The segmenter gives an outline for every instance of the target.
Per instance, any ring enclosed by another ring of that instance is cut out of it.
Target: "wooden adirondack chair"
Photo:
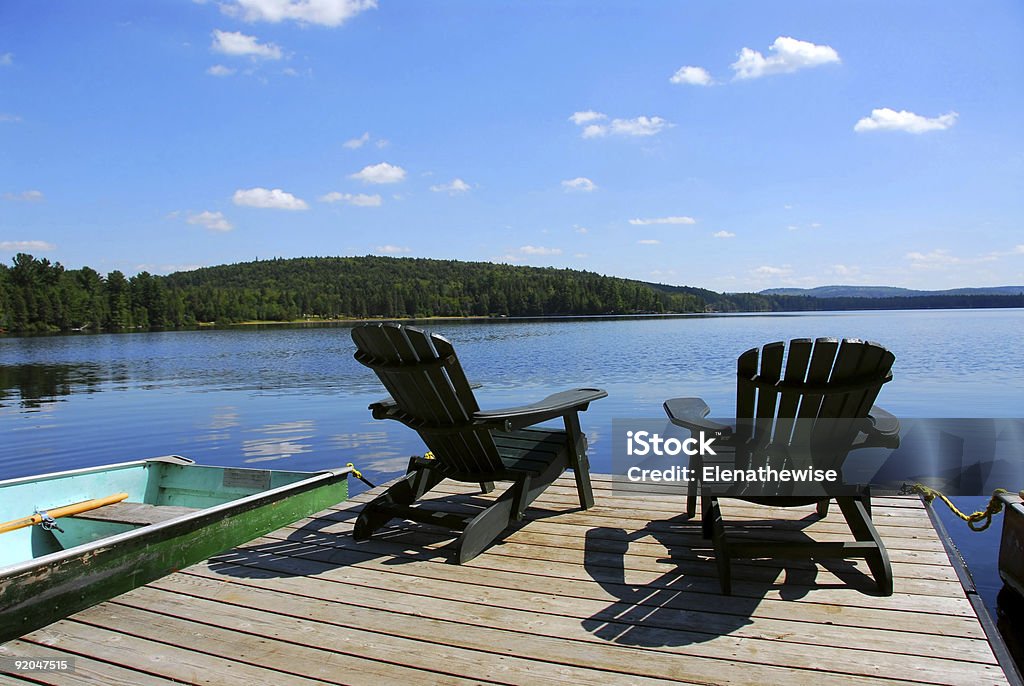
[[[678,398],[666,401],[663,407],[673,424],[717,437],[715,447],[733,451],[737,464],[757,462],[757,454],[811,454],[812,444],[829,446],[827,460],[840,467],[850,451],[867,447],[899,447],[899,420],[873,404],[883,384],[892,379],[891,368],[896,356],[878,344],[852,339],[819,338],[791,340],[784,364],[785,343],[777,342],[746,351],[738,358],[736,424],[725,425],[708,420],[709,406],[700,398]],[[709,487],[691,482],[687,502],[687,514],[694,517],[698,488],[701,492],[703,535],[712,539],[723,594],[731,594],[730,558],[782,557],[865,558],[882,595],[892,595],[893,586],[891,566],[885,547],[871,521],[870,489],[864,485],[834,496],[854,536],[856,542],[737,542],[727,539],[718,499]],[[819,516],[827,514],[830,496],[743,496],[741,500],[776,507],[789,507],[816,504]],[[699,456],[692,458],[689,466],[700,476],[703,462]]]
[[[585,437],[580,428],[578,413],[587,409],[590,403],[608,395],[603,389],[583,388],[556,393],[532,405],[491,411],[481,411],[450,341],[413,327],[394,324],[366,324],[353,329],[352,336],[358,349],[354,358],[375,372],[391,397],[368,406],[376,419],[395,419],[417,431],[434,458],[411,457],[406,476],[364,507],[354,527],[354,539],[364,540],[395,516],[463,531],[457,542],[457,559],[460,564],[475,557],[515,520],[520,520],[529,504],[569,467],[573,468],[581,508],[593,506]],[[480,484],[485,493],[491,490],[495,481],[510,481],[514,484],[484,511],[473,516],[417,508],[413,503],[445,478]],[[562,418],[565,429],[527,428],[545,421]]]

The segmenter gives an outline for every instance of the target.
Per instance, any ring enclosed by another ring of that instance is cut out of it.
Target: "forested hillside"
[[[0,264],[0,329],[12,332],[50,332],[74,330],[117,330],[191,326],[203,323],[228,324],[243,321],[281,321],[371,317],[394,318],[444,316],[531,316],[656,313],[785,311],[997,307],[1024,307],[1024,296],[976,295],[859,298],[794,296],[741,293],[724,294],[694,287],[659,285],[574,270],[503,265],[490,263],[376,256],[280,259],[225,265],[157,277],[144,271],[127,279],[119,270],[104,276],[89,267],[74,269],[19,253],[9,266]]]
[[[19,253],[10,267],[0,265],[0,326],[11,331],[49,331],[79,329],[116,329],[188,326],[203,322],[227,323],[250,320],[287,321],[306,318],[472,316],[520,316],[690,312],[703,310],[703,300],[689,293],[661,291],[645,283],[572,270],[409,258],[369,257],[278,259],[198,269],[162,277],[143,272],[128,279],[117,270],[104,277],[91,268],[69,270],[58,264]]]

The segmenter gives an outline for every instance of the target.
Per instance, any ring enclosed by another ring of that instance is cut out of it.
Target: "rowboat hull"
[[[102,470],[136,468],[170,473],[179,483],[186,475],[193,481],[208,482],[220,472],[223,488],[213,490],[164,488],[149,482],[141,488],[159,498],[160,507],[183,512],[168,519],[144,526],[70,518],[57,520],[65,532],[42,531],[36,525],[20,536],[34,537],[30,544],[34,550],[61,545],[61,536],[71,543],[90,537],[103,537],[0,567],[0,642],[11,640],[95,604],[138,587],[323,510],[348,498],[348,468],[317,473],[239,470],[191,465],[189,460],[172,457],[9,481],[0,483],[0,493],[17,486],[30,491],[55,490],[62,481],[102,476]],[[211,506],[195,507],[181,503],[206,503],[226,496],[229,500]],[[255,491],[235,498],[240,490]]]
[[[1020,496],[1013,494],[1004,494],[999,496],[1005,506],[1005,514],[1002,531],[998,566],[1000,575],[1006,586],[1016,592],[1020,598],[1024,599],[1024,508]]]

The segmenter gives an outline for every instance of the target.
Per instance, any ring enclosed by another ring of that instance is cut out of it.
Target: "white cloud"
[[[520,253],[528,255],[544,256],[559,255],[563,252],[560,248],[551,248],[539,246],[526,245],[519,248]]]
[[[446,184],[439,184],[430,186],[430,190],[434,192],[447,192],[451,195],[454,195],[466,192],[472,188],[471,185],[459,178],[455,178],[450,182]]]
[[[732,238],[736,236],[736,234],[725,230],[721,230],[711,235],[716,238],[723,239]]]
[[[584,259],[589,257],[589,253],[574,253],[573,257],[577,259]]]
[[[7,113],[0,113],[0,123],[18,123],[22,121],[22,119],[20,116]]]
[[[581,226],[576,226],[574,230],[575,230],[576,233],[583,234],[587,234],[589,230],[585,227]]]
[[[282,51],[277,45],[270,43],[261,44],[254,36],[250,36],[237,32],[228,32],[214,29],[211,50],[233,56],[248,56],[261,59],[278,60],[283,57]]]
[[[219,77],[224,77],[232,75],[236,72],[236,69],[219,64],[210,66],[205,72],[209,75]]]
[[[712,77],[706,70],[701,67],[691,66],[683,66],[670,77],[670,82],[674,84],[681,84],[705,86],[711,85],[713,81]]]
[[[213,231],[225,232],[231,231],[234,227],[221,212],[204,211],[197,214],[192,214],[187,217],[186,222],[191,225],[199,225]]]
[[[37,240],[30,240],[28,241],[0,241],[0,251],[22,251],[26,250],[43,251],[48,251],[56,249],[56,245],[45,241]]]
[[[233,201],[236,205],[263,208],[268,208],[290,210],[308,210],[308,204],[304,201],[291,194],[280,189],[269,190],[259,187],[250,189],[242,189],[236,190],[233,196]]]
[[[13,63],[13,53],[8,52],[0,55],[0,66],[11,66]]]
[[[597,137],[606,135],[639,136],[652,136],[672,125],[666,120],[657,116],[652,117],[641,116],[631,119],[613,119],[608,126],[592,125],[585,128],[583,134],[584,138]]]
[[[639,226],[656,225],[692,225],[697,222],[694,218],[686,216],[668,216],[660,218],[638,218],[630,219],[629,224]]]
[[[222,6],[222,11],[232,16],[238,16],[249,22],[263,21],[274,23],[289,20],[301,23],[335,27],[366,10],[377,8],[376,0],[235,0]]]
[[[319,198],[320,201],[331,203],[342,202],[353,206],[362,207],[378,207],[382,205],[382,197],[378,194],[369,195],[367,194],[354,194],[335,192],[325,194]]]
[[[593,111],[577,111],[568,119],[578,126],[582,126],[581,137],[586,138],[602,137],[609,135],[632,136],[652,136],[673,125],[666,120],[657,116],[650,117],[642,116],[631,119],[616,118],[605,124],[608,115]]]
[[[832,47],[780,36],[774,42],[769,49],[773,53],[766,57],[759,52],[746,47],[742,49],[737,60],[731,66],[735,73],[734,79],[750,79],[775,74],[794,72],[801,69],[840,62],[839,54]]]
[[[918,269],[939,269],[966,262],[963,258],[953,255],[947,249],[936,249],[926,253],[918,252],[918,251],[907,253],[905,257],[911,261],[911,268]]]
[[[590,110],[586,111],[579,111],[574,113],[569,118],[573,123],[579,126],[589,122],[606,119],[607,115],[595,111]]]
[[[752,270],[752,274],[758,277],[780,277],[792,275],[793,271],[788,265],[781,267],[777,267],[768,265],[764,265]]]
[[[351,178],[374,184],[385,184],[396,183],[404,180],[406,173],[404,169],[398,166],[392,165],[386,162],[383,162],[376,165],[368,165],[358,172],[350,175]]]
[[[365,132],[360,137],[347,140],[343,145],[345,147],[351,149],[357,149],[361,147],[370,140],[370,136],[369,132]]]
[[[409,247],[399,246],[388,244],[389,245],[378,246],[375,251],[378,252],[388,254],[408,253],[412,251]]]
[[[592,192],[598,188],[594,182],[588,178],[584,177],[578,177],[571,179],[562,181],[561,184],[564,190],[567,192],[577,191],[582,192]]]
[[[889,108],[873,109],[869,117],[865,117],[856,122],[854,128],[855,132],[880,131],[902,131],[915,134],[950,129],[956,122],[959,114],[954,111],[933,118],[929,118],[904,110],[898,112]]]
[[[637,241],[638,244],[645,245],[656,245],[660,244],[660,240],[654,239],[642,239]]]
[[[45,196],[41,191],[35,190],[27,190],[19,193],[4,193],[3,198],[9,201],[36,202],[41,202]]]
[[[1024,244],[1018,244],[1007,250],[991,251],[983,254],[969,255],[952,254],[948,249],[934,249],[926,253],[918,251],[908,253],[904,256],[910,261],[910,267],[919,270],[935,270],[996,262],[1008,257],[1015,257],[1024,254]]]
[[[860,268],[856,266],[852,266],[841,264],[833,264],[827,271],[829,274],[841,277],[853,277],[859,275],[860,271]]]

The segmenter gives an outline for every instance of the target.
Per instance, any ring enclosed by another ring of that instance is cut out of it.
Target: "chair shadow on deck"
[[[715,557],[711,541],[702,539],[700,519],[681,514],[670,519],[652,521],[643,529],[632,532],[610,527],[597,527],[587,530],[584,559],[586,571],[615,601],[582,622],[584,628],[599,638],[622,645],[657,647],[686,645],[708,641],[737,631],[753,623],[752,616],[770,593],[780,600],[798,600],[818,589],[840,588],[873,596],[880,595],[872,578],[848,559],[791,559],[749,560],[735,566],[736,587],[732,596],[720,595]],[[812,541],[803,530],[821,519],[811,511],[802,519],[789,521],[784,538],[791,541]],[[746,519],[742,521],[745,532],[772,532],[778,539],[779,521]],[[630,547],[661,544],[669,556],[655,558],[662,573],[650,571],[650,553],[643,555]],[[834,581],[819,581],[819,565],[839,579]]]
[[[429,561],[457,564],[458,537],[450,529],[429,524],[407,522],[397,519],[380,529],[371,540],[358,542],[352,537],[352,529],[362,507],[321,513],[298,528],[280,530],[269,535],[276,539],[238,547],[211,558],[209,569],[219,574],[244,578],[260,578],[312,576],[338,568],[375,560],[385,567]],[[447,512],[457,511],[468,514],[484,510],[494,502],[493,498],[475,492],[456,495],[445,495],[443,501],[436,501]],[[505,539],[535,520],[553,517],[565,512],[582,511],[582,507],[557,511],[530,509],[528,518],[514,523],[495,540],[493,545],[500,546]]]

